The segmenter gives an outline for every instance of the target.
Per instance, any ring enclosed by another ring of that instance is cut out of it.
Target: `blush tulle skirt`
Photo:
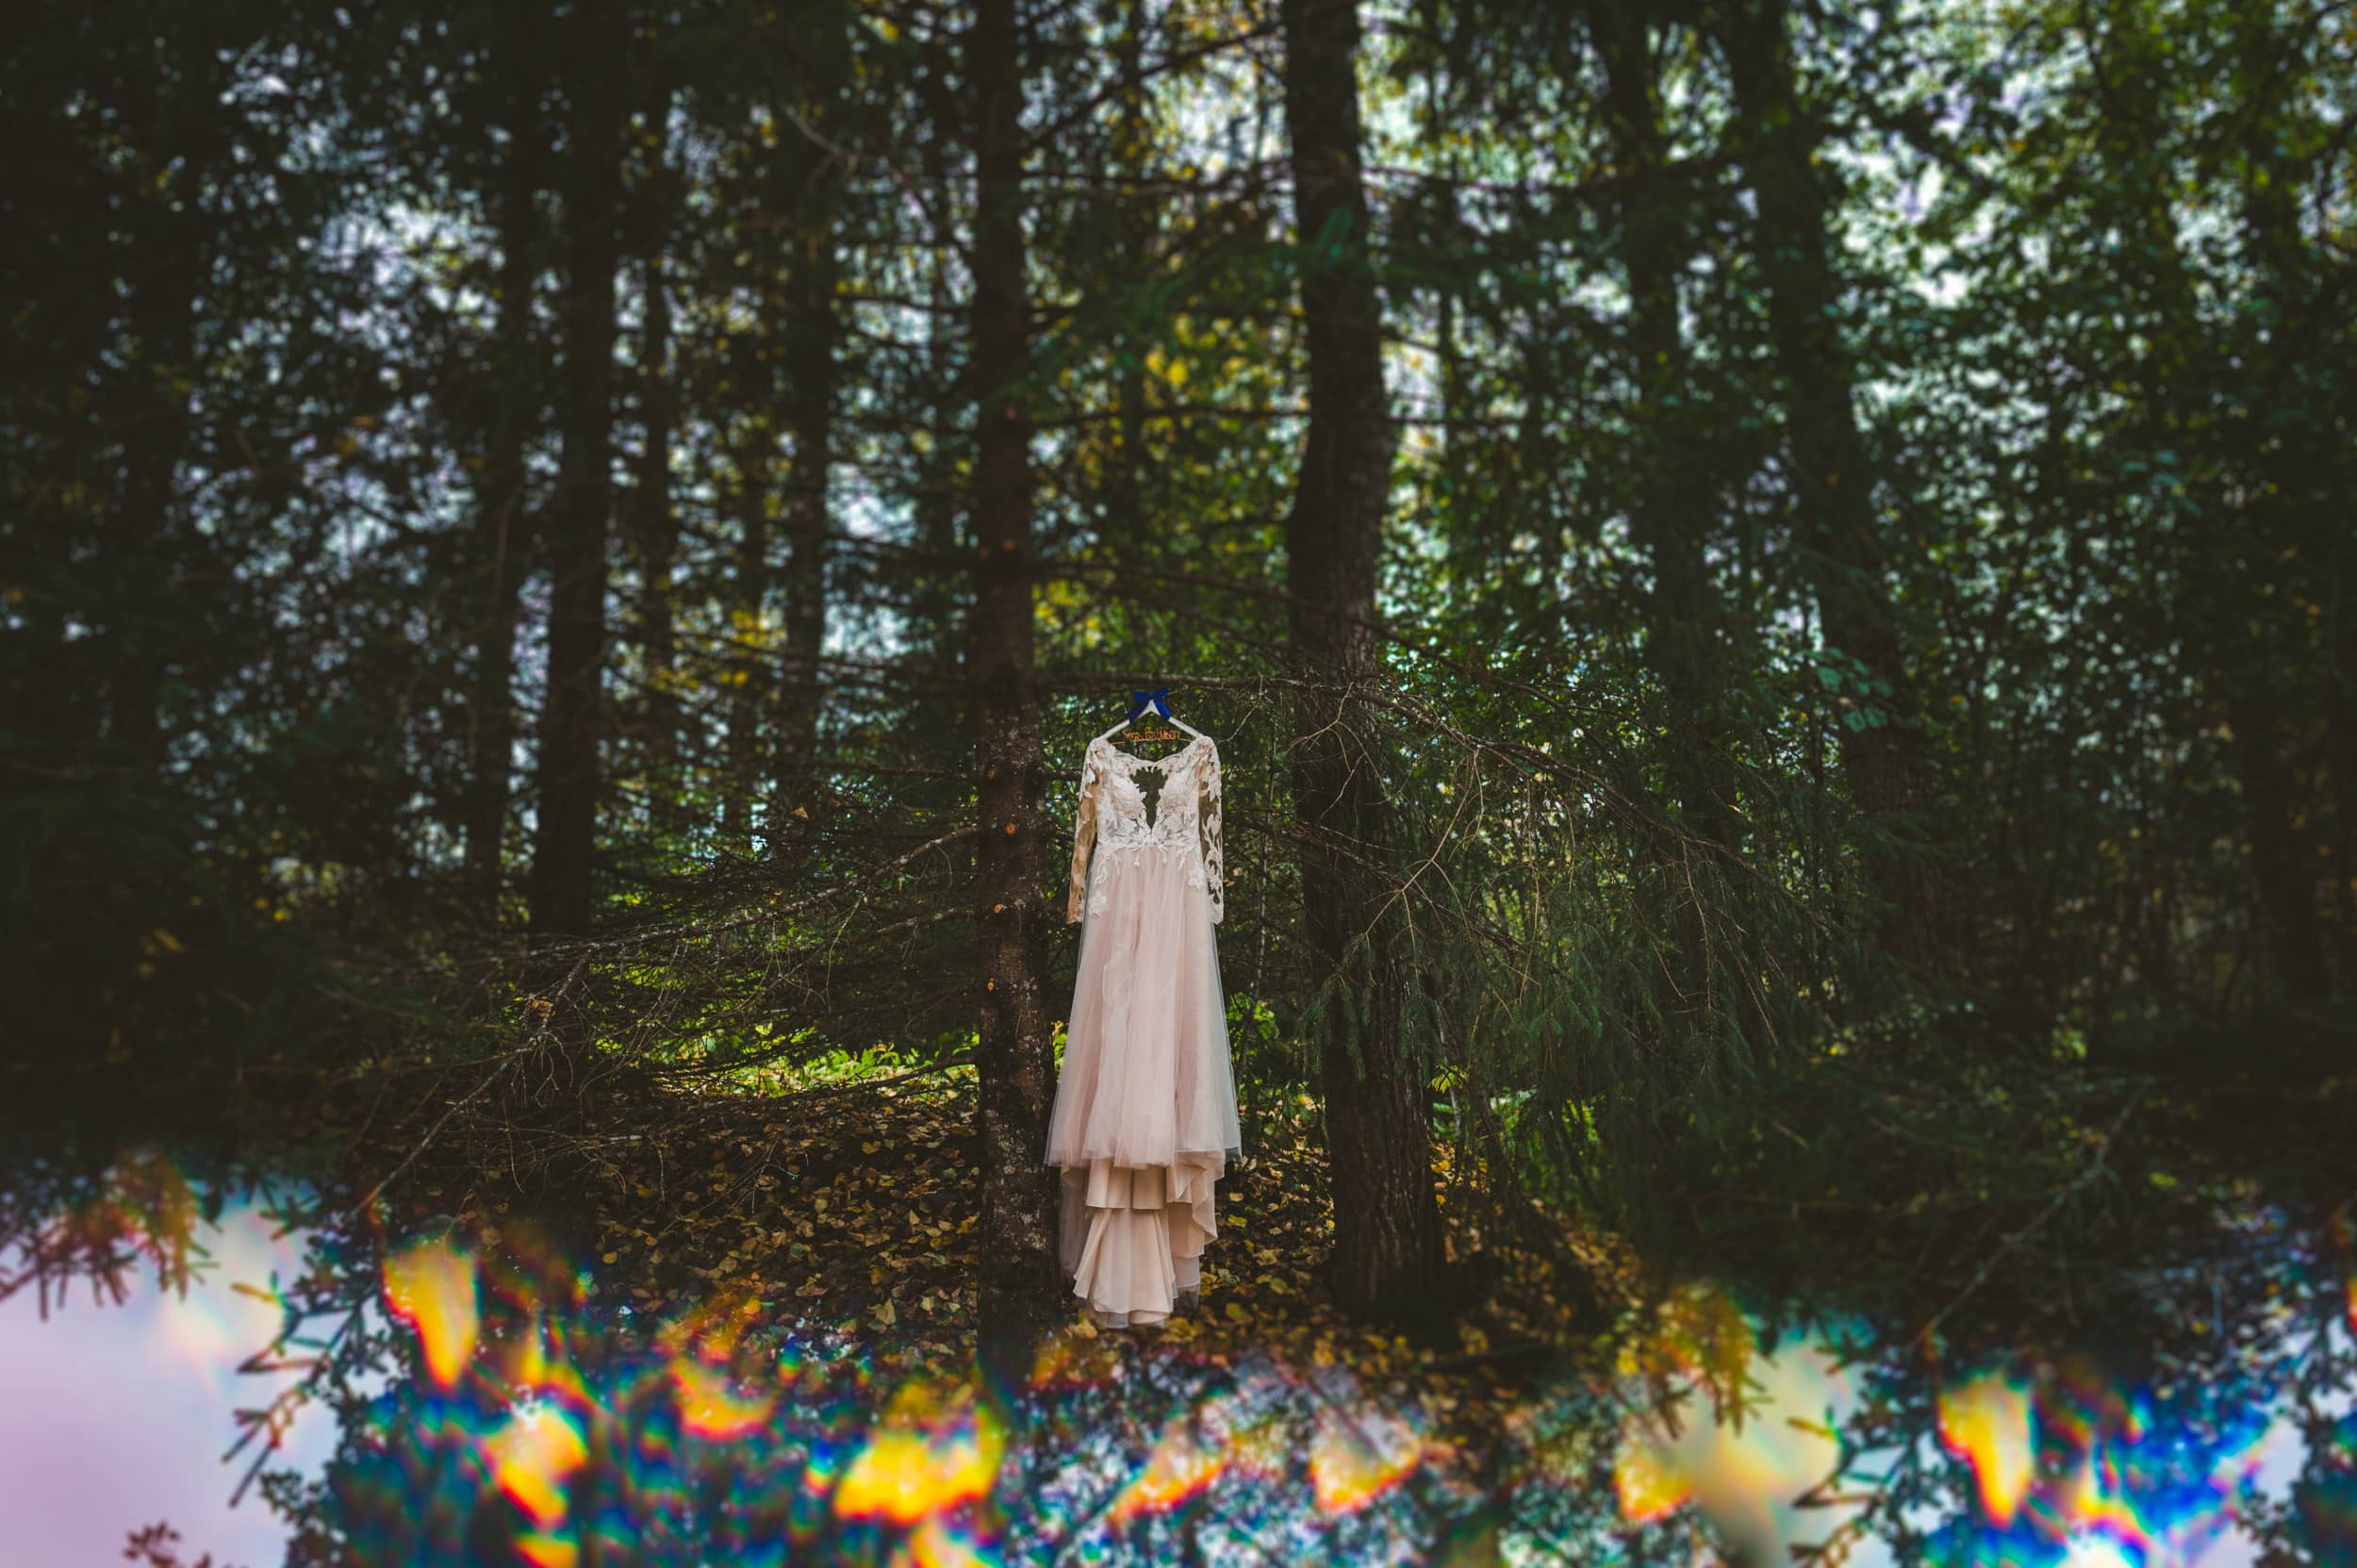
[[[1073,1003],[1050,1123],[1046,1163],[1061,1167],[1060,1250],[1063,1266],[1090,1318],[1112,1328],[1158,1323],[1199,1294],[1202,1252],[1217,1230],[1214,1187],[1242,1148],[1211,904],[1194,853],[1159,847],[1113,848],[1099,844],[1093,858]]]

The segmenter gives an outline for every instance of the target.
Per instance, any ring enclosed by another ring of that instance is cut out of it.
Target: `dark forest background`
[[[1478,1168],[1500,1213],[1541,1202],[1664,1256],[1948,1303],[2183,1242],[2191,1197],[2254,1181],[2315,1215],[2347,1212],[2350,990],[2357,985],[2357,11],[2326,0],[1995,0],[1986,4],[985,0],[952,7],[748,1],[40,4],[11,22],[0,78],[7,379],[0,412],[0,876],[10,1118],[94,1142],[165,1121],[229,1141],[308,1136],[289,1108],[355,1095],[430,1137],[456,1108],[492,1120],[546,1180],[599,1115],[972,1062],[986,1317],[1055,1300],[1042,1129],[1074,949],[1062,903],[1080,745],[1152,687],[1222,746],[1230,894],[1220,941],[1243,1093],[1261,1109],[1307,1096],[1335,1203],[1328,1287],[1344,1309],[1399,1319],[1463,1303],[1432,1172]]]

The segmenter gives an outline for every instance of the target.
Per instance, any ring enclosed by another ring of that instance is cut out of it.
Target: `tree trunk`
[[[964,352],[969,323],[957,320],[953,221],[947,211],[941,214],[927,274],[926,378],[931,392],[924,407],[925,447],[914,459],[916,486],[913,505],[924,560],[914,572],[904,605],[912,642],[929,687],[910,699],[911,720],[926,728],[960,723],[964,716],[948,705],[962,702],[963,664],[968,651],[964,602],[965,586],[959,536],[958,462],[963,451],[964,413],[973,397]],[[964,108],[943,73],[931,71],[921,79],[918,91],[933,130],[918,146],[919,167],[930,189],[946,190],[952,175],[948,152],[971,135]]]
[[[2346,591],[2332,610],[2341,625],[2332,633],[2330,672],[2332,701],[2329,719],[2334,837],[2334,915],[2338,924],[2334,955],[2344,992],[2357,989],[2357,610],[2346,602]],[[2334,579],[2345,584],[2357,572],[2346,559],[2334,563]],[[2344,542],[2334,548],[2344,555],[2351,553],[2350,544]]]
[[[1109,524],[1104,541],[1116,564],[1133,569],[1146,563],[1150,547],[1144,492],[1145,432],[1147,396],[1144,334],[1133,330],[1120,338],[1115,370],[1116,449],[1107,480]],[[1149,12],[1146,0],[1131,0],[1124,8],[1122,28],[1113,47],[1123,107],[1117,123],[1115,153],[1121,173],[1133,181],[1123,200],[1124,239],[1131,275],[1142,280],[1149,275],[1158,225],[1157,200],[1143,188],[1150,135],[1142,45]]]
[[[670,450],[679,417],[678,395],[669,371],[674,314],[665,264],[673,212],[667,165],[659,143],[642,221],[641,261],[643,305],[639,358],[642,445],[634,501],[641,567],[637,617],[644,685],[641,745],[655,785],[651,795],[660,815],[676,804],[680,715],[672,683],[678,660],[671,595],[680,532],[671,495]],[[659,142],[667,137],[671,96],[668,88],[653,96],[650,128]]]
[[[969,661],[979,763],[977,886],[982,987],[978,1045],[982,1181],[981,1300],[983,1337],[997,1357],[1023,1344],[1034,1325],[1046,1321],[1060,1298],[1052,1175],[1044,1159],[1053,1069],[1041,956],[1044,923],[1036,804],[1041,781],[1039,723],[1033,686],[1032,503],[1025,378],[1030,354],[1022,185],[1022,61],[1014,0],[979,0],[967,48],[967,77],[977,101],[976,153],[978,186],[973,253],[972,363],[979,399],[974,514],[978,555]]]
[[[2271,426],[2245,449],[2263,454],[2239,515],[2220,508],[2216,559],[2240,565],[2242,612],[2227,620],[2217,654],[2221,668],[2237,671],[2229,698],[2260,919],[2281,982],[2298,999],[2322,999],[2331,989],[2327,932],[2316,894],[2326,866],[2324,839],[2307,824],[2320,818],[2331,797],[2299,780],[2341,772],[2341,761],[2299,756],[2309,726],[2291,722],[2284,704],[2290,671],[2331,664],[2332,651],[2311,641],[2319,632],[2302,617],[2282,615],[2259,587],[2282,588],[2283,561],[2315,558],[2309,540],[2341,541],[2349,533],[2344,516],[2317,515],[2314,479],[2332,459],[2314,449],[2313,421],[2282,421],[2274,389],[2297,385],[2292,370],[2312,355],[2316,324],[2309,311],[2317,289],[2298,205],[2299,174],[2286,165],[2285,148],[2299,134],[2283,121],[2280,95],[2244,105],[2236,117],[2245,128],[2242,235],[2275,356],[2267,388],[2247,402]],[[2255,94],[2282,89],[2285,47],[2271,8],[2245,8],[2235,14],[2242,78]],[[2343,696],[2327,678],[2317,694],[2328,714],[2327,736],[2340,739]],[[2244,641],[2245,627],[2266,625],[2268,643]],[[2300,586],[2320,602],[2326,591],[2311,577]]]
[[[1634,393],[1631,533],[1653,567],[1642,646],[1667,706],[1667,783],[1677,806],[1676,833],[1658,841],[1662,874],[1673,886],[1697,890],[1676,899],[1667,922],[1679,955],[1673,985],[1677,1032],[1691,1036],[1712,1032],[1722,1017],[1744,1016],[1757,1040],[1771,1037],[1768,1023],[1756,1015],[1757,998],[1713,935],[1712,903],[1739,895],[1723,877],[1695,873],[1728,870],[1740,847],[1740,819],[1725,734],[1726,674],[1718,641],[1722,614],[1705,552],[1719,498],[1689,409],[1675,395],[1690,388],[1689,355],[1681,326],[1678,278],[1692,257],[1690,195],[1681,178],[1670,173],[1645,8],[1630,0],[1597,0],[1589,12],[1607,80],[1606,106],[1621,200],[1618,242],[1631,300],[1625,354]]]
[[[1345,1310],[1398,1320],[1434,1307],[1444,1257],[1433,1187],[1424,1080],[1403,1032],[1404,977],[1391,894],[1389,826],[1380,756],[1348,688],[1380,679],[1376,594],[1393,452],[1382,371],[1380,310],[1368,259],[1356,74],[1360,24],[1354,0],[1284,0],[1284,107],[1296,188],[1296,221],[1303,251],[1301,295],[1308,344],[1309,425],[1295,496],[1285,523],[1290,580],[1289,638],[1294,662],[1308,684],[1297,705],[1293,790],[1310,842],[1303,860],[1307,945],[1327,1004],[1319,1041],[1335,1219],[1332,1288]]]
[[[723,797],[723,831],[733,844],[750,845],[760,782],[762,718],[768,695],[763,654],[764,624],[770,585],[768,521],[774,478],[776,433],[771,418],[776,368],[766,348],[769,328],[767,311],[775,296],[765,290],[763,318],[739,338],[744,369],[734,380],[747,406],[736,454],[738,537],[728,660],[735,682],[731,699],[727,751],[729,775]]]
[[[2316,901],[2317,860],[2292,824],[2300,814],[2296,780],[2283,750],[2285,730],[2274,701],[2247,674],[2226,676],[2232,692],[2227,708],[2250,843],[2256,921],[2282,984],[2294,998],[2321,998],[2329,988],[2324,935]]]
[[[777,791],[771,853],[809,840],[809,820],[793,815],[814,807],[817,731],[823,708],[822,662],[827,628],[826,583],[831,525],[830,496],[840,331],[836,302],[838,268],[835,227],[842,178],[832,155],[804,144],[802,157],[817,161],[796,180],[799,195],[785,325],[788,433],[792,443],[792,468],[784,512],[789,553],[786,570]]]
[[[1720,762],[1725,746],[1721,721],[1725,691],[1716,641],[1721,611],[1708,574],[1705,544],[1715,514],[1708,470],[1677,437],[1691,426],[1667,400],[1690,385],[1680,319],[1677,278],[1691,257],[1688,192],[1666,173],[1667,148],[1656,103],[1658,87],[1643,8],[1628,0],[1598,0],[1590,12],[1607,74],[1606,107],[1621,190],[1620,251],[1632,302],[1626,351],[1636,395],[1636,478],[1631,502],[1631,531],[1654,569],[1644,651],[1664,690],[1673,721],[1672,781],[1686,830],[1719,850],[1734,850],[1738,829],[1733,781]]]
[[[532,530],[526,519],[526,451],[537,421],[543,381],[534,361],[533,328],[534,282],[538,269],[538,199],[548,155],[536,73],[518,82],[508,121],[509,145],[500,203],[500,264],[493,350],[484,374],[490,405],[474,528],[472,587],[473,668],[466,726],[467,785],[461,810],[467,901],[485,923],[496,923],[503,888],[504,831],[509,808],[515,735],[514,646]]]
[[[2265,420],[2283,381],[2283,363],[2254,356],[2253,368],[2235,371],[2210,338],[2200,293],[2165,192],[2166,148],[2144,82],[2162,66],[2144,19],[2131,18],[2087,40],[2105,109],[2101,145],[2129,203],[2122,228],[2143,240],[2153,347],[2138,388],[2161,420],[2160,439],[2198,455],[2195,518],[2178,570],[2203,579],[2187,620],[2194,672],[2229,724],[2250,852],[2251,920],[2278,982],[2294,998],[2315,998],[2330,989],[2325,933],[2316,897],[2318,861],[2298,823],[2310,816],[2290,757],[2299,729],[2287,722],[2281,671],[2306,661],[2308,650],[2266,640],[2286,635],[2305,641],[2309,628],[2286,624],[2268,597],[2296,530],[2298,437],[2267,454],[2267,430],[2217,421],[2211,412],[2220,376],[2250,376],[2251,418]],[[2238,106],[2251,177],[2241,193],[2241,233],[2259,313],[2273,322],[2272,340],[2306,355],[2309,339],[2296,325],[2304,285],[2303,243],[2287,180],[2256,178],[2277,161],[2282,129],[2265,104]],[[2265,17],[2253,12],[2235,40],[2252,83],[2271,80],[2267,58],[2275,45]]]
[[[170,738],[162,708],[174,639],[169,629],[182,622],[174,563],[182,548],[173,521],[175,482],[189,436],[198,296],[207,274],[202,223],[162,198],[160,177],[154,191],[130,206],[125,275],[130,287],[124,323],[131,340],[128,403],[121,454],[121,483],[105,531],[106,550],[119,575],[117,607],[107,638],[107,728],[121,761],[151,777],[161,773]],[[166,144],[170,125],[190,130],[169,99],[173,87],[159,80],[133,89],[118,106],[133,152],[144,167],[161,171],[174,158],[187,158],[186,189],[200,187],[210,159],[214,133],[205,125],[206,146]]]
[[[1826,198],[1812,166],[1821,132],[1797,99],[1785,0],[1737,0],[1727,9],[1723,45],[1757,211],[1757,258],[1768,286],[1771,333],[1786,387],[1798,539],[1818,601],[1822,640],[1861,668],[1867,687],[1845,684],[1840,745],[1844,772],[1871,830],[1899,837],[1926,837],[1935,796],[1910,685],[1873,507],[1873,479],[1855,405],[1854,370],[1839,330]],[[1944,970],[1954,958],[1942,881],[1923,851],[1874,847],[1865,856],[1870,877],[1889,909],[1878,935],[1885,949],[1920,970]]]
[[[107,533],[107,551],[123,578],[138,586],[123,601],[126,611],[111,633],[109,728],[123,761],[150,775],[161,773],[170,736],[163,710],[173,638],[160,629],[175,624],[175,560],[181,552],[173,520],[174,485],[189,430],[189,385],[193,382],[196,290],[204,274],[196,247],[176,248],[177,224],[164,218],[140,238],[130,305],[131,330],[139,344],[136,366],[151,386],[124,445],[122,484]]]
[[[563,454],[549,541],[552,580],[547,686],[538,767],[538,826],[534,866],[533,925],[536,932],[574,935],[588,931],[593,916],[592,867],[601,782],[602,685],[606,630],[607,545],[612,504],[612,411],[620,177],[618,50],[624,34],[615,0],[593,0],[575,21],[582,45],[571,70],[570,145],[567,154],[566,212],[568,268],[564,314],[566,372],[563,409]]]

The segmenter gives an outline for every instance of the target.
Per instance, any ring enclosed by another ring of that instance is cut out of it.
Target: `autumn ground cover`
[[[519,1221],[578,1251],[593,1297],[653,1318],[703,1303],[766,1325],[825,1325],[869,1341],[880,1366],[904,1368],[970,1362],[976,1349],[977,1144],[972,1129],[973,1070],[962,1066],[870,1082],[832,1083],[783,1094],[653,1095],[602,1106],[597,1122],[564,1134],[570,1155],[565,1199],[552,1205],[518,1180],[516,1130],[491,1122],[449,1128],[406,1171],[396,1195],[409,1212],[447,1216],[460,1232],[492,1247]],[[1426,1381],[1444,1407],[1510,1383],[1514,1364],[1588,1345],[1640,1296],[1627,1250],[1525,1197],[1509,1222],[1471,1169],[1441,1152],[1433,1180],[1449,1230],[1449,1257],[1482,1283],[1443,1340],[1388,1333],[1341,1313],[1322,1282],[1330,1235],[1330,1199],[1311,1097],[1298,1095],[1249,1107],[1245,1154],[1221,1184],[1220,1233],[1207,1260],[1201,1306],[1129,1337],[1217,1362],[1250,1347],[1308,1365],[1346,1358],[1371,1379]],[[1118,1332],[1098,1332],[1076,1308],[1066,1328],[1073,1355],[1114,1355]],[[365,1157],[398,1164],[413,1130],[397,1121],[376,1127]]]

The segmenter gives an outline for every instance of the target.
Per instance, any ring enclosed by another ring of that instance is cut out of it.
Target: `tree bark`
[[[1045,1155],[1053,1066],[1041,958],[1045,921],[1036,805],[1041,780],[1039,721],[1033,685],[1032,503],[1026,378],[1030,355],[1022,179],[1022,58],[1014,0],[979,0],[967,48],[967,82],[978,102],[975,139],[978,189],[973,251],[972,355],[979,401],[974,514],[978,556],[969,660],[979,764],[977,890],[982,984],[978,1048],[982,1181],[981,1300],[982,1334],[996,1359],[1022,1344],[1062,1296],[1054,1218],[1055,1187]]]
[[[2339,929],[2335,953],[2344,992],[2357,988],[2357,542],[2345,534],[2332,545],[2327,569],[2328,728],[2334,835],[2335,913]]]
[[[2272,389],[2296,384],[2289,371],[2314,351],[2310,307],[2316,289],[2297,199],[2298,176],[2283,155],[2297,133],[2283,123],[2281,97],[2266,96],[2242,107],[2236,118],[2245,128],[2245,174],[2240,194],[2243,243],[2275,353],[2270,388],[2247,402],[2274,427],[2256,434],[2246,449],[2263,454],[2240,516],[2221,509],[2216,559],[2238,563],[2243,613],[2229,619],[2219,648],[2220,667],[2236,670],[2229,698],[2260,919],[2279,978],[2292,998],[2321,999],[2331,989],[2327,933],[2317,896],[2327,845],[2307,824],[2322,817],[2328,795],[2300,788],[2299,770],[2313,778],[2342,771],[2342,760],[2301,756],[2303,726],[2289,721],[2284,700],[2289,670],[2332,662],[2329,648],[2311,644],[2317,632],[2300,617],[2281,615],[2250,569],[2259,560],[2267,589],[2283,589],[2282,561],[2315,555],[2305,541],[2345,539],[2346,518],[2316,515],[2312,475],[2329,470],[2330,457],[2313,450],[2313,422],[2280,421]],[[2256,95],[2283,83],[2284,49],[2272,8],[2245,8],[2235,15],[2241,78]],[[2346,696],[2328,681],[2319,694],[2328,715],[2327,734],[2346,744]],[[2245,627],[2267,625],[2267,643],[2243,641]],[[2320,602],[2326,591],[2310,578],[2306,590]],[[2349,781],[2337,780],[2345,801]]]
[[[778,769],[771,848],[774,855],[809,840],[808,821],[793,816],[814,806],[817,733],[823,709],[822,663],[827,628],[826,589],[831,525],[830,494],[841,329],[836,302],[838,270],[836,222],[842,177],[832,155],[805,144],[801,150],[805,164],[796,182],[799,195],[785,326],[788,430],[793,457],[785,505],[787,546]]]
[[[1871,830],[1927,841],[1935,796],[1886,568],[1886,553],[1873,512],[1873,476],[1855,404],[1854,371],[1840,331],[1825,192],[1812,166],[1821,131],[1797,98],[1785,0],[1730,0],[1722,42],[1734,91],[1745,162],[1757,203],[1757,257],[1768,285],[1771,333],[1786,387],[1798,539],[1818,602],[1822,639],[1887,691],[1849,688],[1839,740],[1844,773]],[[1944,971],[1955,956],[1943,884],[1923,846],[1910,850],[1871,847],[1864,858],[1875,889],[1889,908],[1878,934],[1885,949],[1918,970]]]
[[[2246,819],[2257,923],[2282,984],[2290,995],[2300,999],[2321,998],[2329,989],[2324,933],[2316,898],[2318,862],[2293,823],[2301,814],[2295,776],[2284,751],[2285,726],[2271,695],[2248,672],[2225,676],[2232,694],[2226,703]]]
[[[776,368],[766,347],[769,329],[766,312],[775,295],[764,291],[764,317],[738,339],[744,359],[735,384],[747,405],[736,451],[738,532],[729,662],[735,683],[731,697],[727,749],[729,775],[723,801],[723,831],[734,844],[750,845],[754,807],[760,790],[762,718],[768,696],[762,644],[771,577],[768,525],[775,465],[776,430],[771,421]]]
[[[177,223],[161,218],[140,237],[131,294],[130,327],[139,346],[136,364],[153,385],[124,445],[122,484],[107,533],[107,547],[123,576],[136,585],[111,634],[109,727],[123,760],[151,776],[162,772],[170,735],[163,710],[172,638],[158,628],[172,626],[179,540],[173,523],[175,481],[188,438],[190,419],[188,386],[193,381],[196,291],[203,274],[200,248],[176,244]]]
[[[103,537],[120,578],[107,638],[107,729],[121,761],[152,777],[162,773],[170,736],[163,709],[174,627],[181,614],[175,561],[184,547],[174,522],[176,479],[189,438],[195,364],[196,303],[208,268],[202,224],[191,199],[187,211],[164,198],[158,183],[125,205],[130,243],[123,273],[130,286],[124,319],[131,365],[119,486]],[[158,77],[131,87],[115,102],[130,149],[142,168],[161,171],[176,158],[186,158],[182,190],[200,189],[218,140],[207,116],[182,114],[176,93],[201,104],[206,87]]]
[[[671,685],[678,657],[671,595],[680,532],[671,491],[671,446],[679,417],[679,401],[669,367],[674,318],[666,263],[674,209],[668,165],[659,144],[641,219],[641,283],[643,301],[639,360],[642,438],[634,500],[641,571],[636,619],[643,665],[642,745],[651,774],[658,781],[652,796],[661,814],[676,801],[674,775],[679,754],[679,705]],[[667,140],[671,93],[668,87],[653,95],[650,127],[655,137]]]
[[[1636,479],[1630,503],[1631,531],[1654,569],[1644,649],[1667,698],[1673,723],[1672,783],[1687,831],[1722,851],[1735,850],[1739,826],[1733,781],[1722,765],[1724,679],[1717,650],[1721,610],[1708,574],[1706,543],[1714,514],[1708,470],[1677,437],[1686,422],[1667,399],[1689,385],[1689,357],[1679,317],[1678,276],[1691,257],[1687,192],[1666,171],[1668,151],[1657,107],[1658,83],[1643,8],[1625,0],[1597,0],[1590,13],[1607,79],[1606,108],[1624,200],[1620,211],[1620,251],[1632,302],[1626,352],[1636,396]]]
[[[2267,591],[2281,585],[2279,562],[2298,532],[2298,435],[2269,452],[2271,432],[2260,425],[2283,383],[2283,361],[2253,353],[2250,369],[2236,369],[2208,336],[2200,291],[2166,195],[2167,140],[2142,82],[2160,68],[2147,19],[2130,15],[2087,40],[2102,102],[2101,144],[2115,188],[2128,195],[2123,230],[2141,239],[2152,347],[2138,388],[2160,421],[2160,439],[2201,455],[2193,524],[2183,536],[2197,547],[2178,562],[2181,575],[2204,577],[2186,618],[2193,672],[2233,734],[2226,761],[2237,774],[2250,857],[2250,918],[2277,982],[2295,999],[2318,998],[2331,988],[2324,929],[2316,896],[2319,863],[2298,822],[2310,817],[2292,761],[2300,728],[2288,722],[2282,685],[2283,668],[2303,662],[2307,652],[2270,639],[2286,635],[2304,641],[2308,628],[2285,625]],[[2259,310],[2273,323],[2269,341],[2303,356],[2310,343],[2297,326],[2304,286],[2303,244],[2288,180],[2273,176],[2282,130],[2266,104],[2238,105],[2250,176],[2241,194],[2241,236]],[[2274,41],[2265,17],[2254,11],[2235,37],[2250,82],[2268,82]],[[2250,376],[2249,411],[2221,425],[2212,411],[2220,377]]]
[[[1369,263],[1356,66],[1360,28],[1354,0],[1284,0],[1284,108],[1294,173],[1308,355],[1309,425],[1295,495],[1285,522],[1290,579],[1289,641],[1294,661],[1309,684],[1297,704],[1293,791],[1310,841],[1302,862],[1307,944],[1326,1005],[1319,1046],[1335,1218],[1332,1290],[1343,1309],[1397,1321],[1435,1307],[1444,1251],[1433,1188],[1424,1077],[1403,1033],[1405,985],[1391,886],[1391,842],[1380,756],[1349,688],[1380,679],[1376,598],[1393,451],[1381,363],[1381,313]]]
[[[534,361],[533,309],[540,232],[537,206],[548,155],[536,71],[524,71],[515,85],[507,119],[509,141],[499,202],[500,256],[492,351],[485,373],[489,408],[475,520],[471,577],[473,665],[466,726],[467,784],[461,809],[467,900],[481,920],[496,923],[503,879],[503,839],[510,801],[516,723],[513,686],[519,597],[530,554],[532,529],[526,515],[526,451],[537,421],[543,381]]]
[[[1724,1016],[1742,1016],[1757,1040],[1771,1037],[1753,987],[1743,984],[1712,931],[1711,904],[1738,895],[1721,876],[1696,876],[1696,869],[1726,871],[1739,852],[1741,823],[1726,738],[1726,670],[1719,644],[1722,612],[1705,552],[1719,497],[1699,433],[1678,394],[1690,388],[1689,357],[1680,321],[1679,277],[1692,257],[1690,197],[1681,176],[1670,173],[1646,8],[1631,0],[1596,0],[1588,12],[1607,83],[1605,103],[1621,192],[1618,244],[1632,304],[1624,345],[1632,389],[1633,484],[1628,503],[1632,536],[1653,567],[1642,651],[1661,687],[1667,712],[1666,782],[1677,805],[1676,833],[1659,839],[1661,872],[1673,885],[1699,889],[1676,900],[1667,922],[1679,955],[1673,985],[1675,1030],[1690,1036],[1712,1032]]]
[[[923,408],[924,449],[913,456],[917,489],[913,502],[918,537],[928,558],[915,569],[904,603],[915,661],[926,667],[932,691],[914,694],[909,704],[915,722],[959,723],[947,705],[963,700],[932,693],[961,691],[967,639],[964,571],[954,563],[960,554],[957,466],[964,446],[964,414],[972,401],[971,368],[964,359],[971,322],[960,320],[952,268],[956,252],[953,218],[944,206],[927,271],[925,377],[930,392]],[[971,134],[952,82],[942,70],[923,75],[916,90],[933,130],[918,146],[918,166],[930,189],[948,190],[952,174],[948,150],[963,144]]]
[[[1146,386],[1145,334],[1132,329],[1121,335],[1115,370],[1116,449],[1107,480],[1108,527],[1104,541],[1116,565],[1133,568],[1146,562],[1151,546],[1145,499]],[[1159,221],[1157,198],[1143,189],[1150,135],[1143,57],[1148,9],[1145,0],[1131,0],[1124,8],[1122,29],[1113,46],[1122,107],[1115,132],[1117,166],[1123,174],[1140,183],[1127,190],[1121,209],[1130,274],[1142,282],[1149,275]]]
[[[552,584],[548,681],[538,767],[538,830],[535,850],[532,913],[535,933],[576,934],[588,931],[594,913],[592,870],[601,783],[602,690],[606,632],[607,547],[612,503],[612,414],[620,180],[619,52],[624,34],[616,0],[594,0],[574,20],[581,46],[572,66],[566,196],[568,273],[564,309],[566,376],[563,408],[563,454],[549,543]]]

